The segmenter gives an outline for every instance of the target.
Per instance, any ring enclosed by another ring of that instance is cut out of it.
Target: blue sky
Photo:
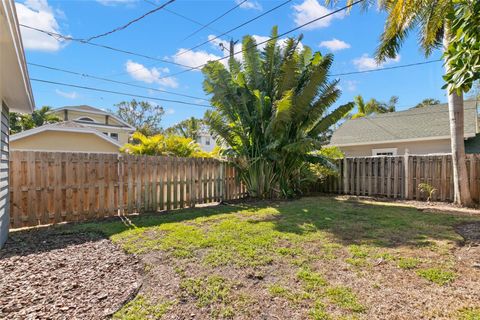
[[[35,31],[22,28],[22,34],[28,62],[50,66],[189,95],[206,99],[202,89],[202,74],[196,70],[174,76],[169,75],[185,70],[180,67],[73,42],[59,41]],[[212,58],[224,56],[217,40],[179,56],[180,50],[192,47],[224,32],[278,5],[284,1],[273,1],[249,0],[209,27],[186,39],[185,38],[201,27],[164,9],[152,14],[125,29],[92,42],[132,51],[191,66],[197,66]],[[48,0],[29,0],[16,2],[20,23],[77,38],[85,38],[108,31],[138,17],[154,8],[151,3],[141,0],[56,1]],[[293,33],[289,36],[304,35],[303,44],[323,53],[333,52],[335,57],[332,69],[333,74],[377,68],[372,59],[386,16],[373,9],[365,13],[355,7],[349,15],[338,15]],[[398,106],[400,110],[413,106],[424,98],[435,98],[446,102],[445,94],[442,88],[442,62],[387,71],[340,76],[341,98],[337,101],[338,105],[352,100],[354,96],[360,94],[366,99],[373,98],[386,101],[393,95],[399,96]],[[280,34],[304,22],[323,15],[333,9],[322,6],[323,2],[315,0],[293,0],[284,6],[222,38],[225,41],[241,39],[245,34],[255,35],[260,40],[268,36],[273,25],[278,25]],[[55,107],[70,105],[86,104],[105,109],[114,109],[114,104],[131,98],[127,95],[122,96],[54,85],[32,82],[37,107],[44,105]],[[144,89],[130,87],[29,66],[30,77],[160,98],[173,99],[197,103],[206,103],[205,101],[175,96]],[[172,11],[205,24],[236,5],[236,0],[198,1],[177,0],[166,7]],[[201,117],[206,109],[201,107],[168,102],[156,102],[167,110],[161,125],[167,127],[191,116]],[[398,57],[385,63],[385,67],[419,62],[427,60],[418,49],[416,36],[413,32],[402,48]],[[440,59],[440,52],[435,52],[428,60]],[[151,0],[159,4],[166,2]]]

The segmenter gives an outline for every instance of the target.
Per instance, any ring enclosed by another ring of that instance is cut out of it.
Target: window
[[[103,132],[104,135],[108,136],[110,134],[107,132]]]
[[[211,138],[207,137],[205,139],[205,145],[210,145],[210,139]]]
[[[110,137],[113,139],[118,141],[119,137],[118,138],[118,133],[110,133]]]
[[[375,156],[396,156],[397,154],[397,148],[384,148],[382,149],[372,149],[372,155]]]
[[[77,120],[82,121],[95,122],[92,118],[86,117],[80,117],[82,118],[78,118]]]

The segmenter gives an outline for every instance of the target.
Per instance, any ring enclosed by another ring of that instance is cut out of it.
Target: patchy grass
[[[444,285],[451,282],[455,279],[456,275],[454,272],[446,270],[436,267],[433,268],[423,269],[418,270],[417,273],[420,276],[430,281],[439,285]]]
[[[286,202],[263,202],[183,210],[163,215],[148,215],[135,217],[127,224],[123,221],[80,224],[69,228],[75,231],[101,232],[128,252],[136,254],[148,264],[148,275],[140,295],[115,315],[119,319],[140,319],[159,318],[165,313],[171,318],[228,319],[255,319],[262,318],[283,319],[428,318],[432,313],[448,319],[458,310],[437,310],[434,301],[449,301],[448,305],[468,305],[465,315],[478,313],[478,287],[480,280],[463,290],[468,301],[458,300],[460,295],[451,293],[450,288],[455,285],[456,276],[473,272],[459,265],[454,255],[463,239],[455,231],[455,225],[480,220],[474,217],[427,213],[412,208],[395,205],[320,197],[315,197]],[[430,285],[420,277],[440,285],[447,284],[432,294]],[[170,303],[155,304],[151,301],[175,301],[175,307]],[[392,311],[392,304],[403,306]],[[408,257],[422,257],[422,261]]]
[[[129,302],[113,315],[113,319],[122,320],[154,319],[160,319],[169,309],[173,304],[172,302],[153,303],[146,298],[146,297],[142,295],[138,295],[136,298]]]
[[[476,308],[465,308],[458,311],[457,316],[458,320],[480,320],[480,307]]]

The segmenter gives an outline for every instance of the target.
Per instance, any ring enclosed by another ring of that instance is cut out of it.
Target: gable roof
[[[64,121],[66,122],[61,122],[50,124],[45,125],[28,130],[17,133],[10,136],[10,141],[14,141],[25,138],[32,135],[43,132],[48,131],[73,132],[93,134],[110,143],[117,147],[121,147],[119,142],[100,132],[94,129],[72,121]]]
[[[333,133],[330,144],[336,146],[363,145],[399,142],[430,140],[446,139],[450,139],[450,128],[449,121],[448,104],[440,104],[421,108],[414,108],[403,111],[375,115],[346,121]],[[476,101],[471,100],[464,103],[465,115],[464,114],[465,138],[474,137],[478,131]]]
[[[66,106],[58,108],[53,109],[50,111],[51,113],[66,110],[81,112],[88,114],[92,114],[107,115],[112,118],[116,120],[120,123],[124,125],[124,127],[134,131],[137,129],[135,128],[117,116],[109,112],[107,112],[98,108],[86,105],[79,105],[77,106]],[[88,124],[91,125],[95,125],[93,122],[92,124]]]

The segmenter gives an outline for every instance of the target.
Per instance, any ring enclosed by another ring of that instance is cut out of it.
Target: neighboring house
[[[9,223],[10,217],[9,210],[9,111],[28,113],[32,113],[34,106],[34,102],[22,43],[14,1],[10,0],[2,0],[0,3],[0,106],[1,110],[0,117],[0,124],[1,128],[0,133],[0,249],[8,237]]]
[[[41,126],[15,134],[11,136],[11,150],[55,151],[62,152],[86,152],[109,153],[118,153],[121,145],[118,141],[103,133],[87,126],[71,121],[65,121]]]
[[[439,104],[427,107],[410,109],[403,111],[376,115],[345,121],[333,134],[329,145],[338,146],[349,157],[361,156],[402,155],[406,153],[413,154],[438,154],[451,152],[448,104]],[[476,101],[464,101],[465,113],[464,117],[466,148],[469,153],[480,149],[478,117]]]
[[[199,133],[197,140],[196,140],[202,150],[206,152],[210,152],[214,149],[216,144],[215,140],[212,135],[208,132],[207,131],[203,131]]]
[[[54,109],[50,112],[56,115],[64,121],[72,121],[94,129],[103,133],[113,139],[118,141],[122,145],[128,142],[131,135],[136,129],[115,115],[97,108],[85,105],[81,105],[77,106],[67,106]]]
[[[123,145],[128,142],[130,136],[136,129],[116,116],[112,114],[90,106],[83,105],[79,106],[69,106],[51,110],[51,113],[56,115],[64,121],[57,123],[45,125],[18,133],[11,136],[11,150],[61,151],[68,152],[84,152],[115,153],[119,152],[119,148]]]

